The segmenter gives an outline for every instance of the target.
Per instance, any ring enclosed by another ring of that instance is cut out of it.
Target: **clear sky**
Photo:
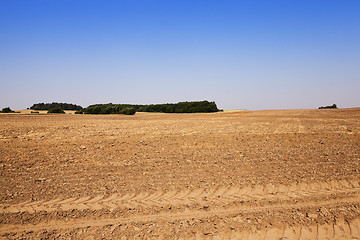
[[[215,101],[220,109],[275,109],[314,108],[335,103],[340,107],[360,107],[360,0],[220,0],[216,1],[208,0],[48,0],[0,0],[0,108],[24,109],[37,102],[64,102],[78,104],[84,107],[97,103],[126,103],[143,104],[203,100]]]

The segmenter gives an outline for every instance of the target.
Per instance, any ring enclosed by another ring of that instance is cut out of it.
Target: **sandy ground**
[[[360,107],[355,109],[250,111],[235,111],[207,114],[152,114],[138,113],[133,116],[113,115],[0,114],[0,239],[218,239],[360,239]]]

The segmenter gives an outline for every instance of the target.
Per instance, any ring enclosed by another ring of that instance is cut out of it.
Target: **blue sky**
[[[136,103],[141,104],[204,100],[215,101],[222,109],[275,109],[314,108],[335,103],[340,107],[356,107],[360,105],[360,0],[290,0],[206,1],[110,0],[25,0],[1,0],[0,8],[0,108],[9,106],[13,109],[23,109],[39,102],[65,102],[79,104],[84,107],[96,103]]]

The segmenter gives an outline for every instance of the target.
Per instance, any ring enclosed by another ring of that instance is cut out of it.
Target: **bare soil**
[[[206,114],[154,114],[138,113],[133,116],[113,115],[0,114],[0,239],[218,239],[360,239],[360,108],[348,109],[250,111],[235,111]]]

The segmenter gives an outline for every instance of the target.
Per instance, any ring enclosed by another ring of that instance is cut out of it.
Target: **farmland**
[[[347,109],[241,111],[193,114],[136,113],[132,116],[119,115],[29,114],[0,114],[0,236],[6,239],[33,238],[86,239],[112,238],[137,239],[321,239],[355,239],[360,237],[360,108]]]

